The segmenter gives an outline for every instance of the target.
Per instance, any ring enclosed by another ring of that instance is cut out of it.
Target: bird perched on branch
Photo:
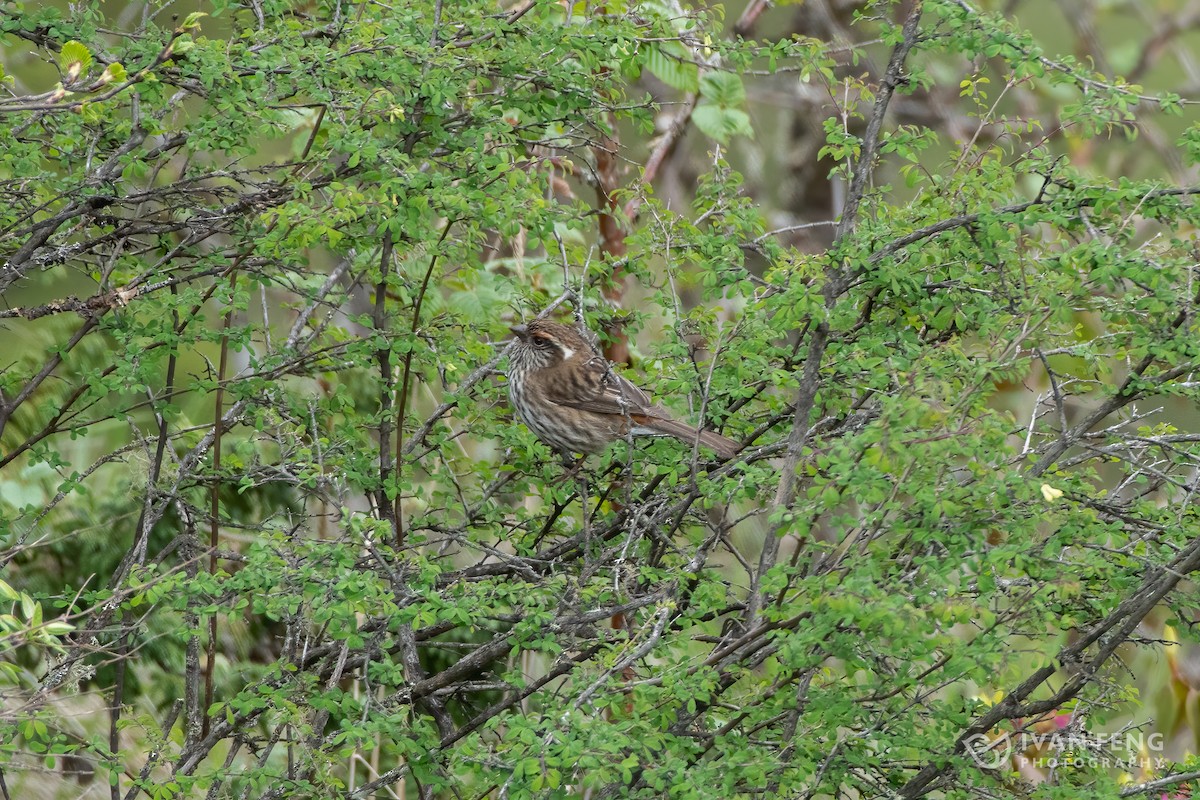
[[[629,434],[671,436],[689,444],[697,442],[724,459],[732,458],[741,448],[737,442],[714,432],[695,428],[672,418],[666,410],[652,402],[645,392],[613,371],[611,365],[577,329],[556,322],[537,320],[510,328],[518,339],[510,354],[509,385],[510,398],[518,416],[538,438],[561,453],[596,453],[612,442]]]

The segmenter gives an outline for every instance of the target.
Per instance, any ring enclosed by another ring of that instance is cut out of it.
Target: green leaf
[[[59,54],[59,65],[63,71],[76,76],[86,72],[92,61],[92,56],[88,48],[80,42],[73,40],[64,43]]]
[[[738,135],[752,136],[753,132],[748,115],[743,111],[736,109],[726,109],[710,104],[701,104],[693,113],[693,120],[703,133],[724,144],[732,137]]]
[[[741,78],[732,72],[714,72],[707,73],[700,77],[700,94],[706,99],[720,106],[728,108],[742,105],[746,99],[746,92]]]
[[[120,62],[113,62],[107,66],[105,70],[100,77],[100,81],[104,83],[115,82],[122,83],[126,81],[127,77],[126,70]]]
[[[675,89],[686,92],[695,92],[700,90],[700,80],[699,69],[696,64],[686,62],[687,50],[677,42],[661,42],[643,50],[642,59],[645,67],[660,80]]]
[[[209,14],[205,12],[191,12],[185,19],[178,29],[178,30],[183,31],[194,29],[200,29],[199,20],[205,17],[209,16]]]

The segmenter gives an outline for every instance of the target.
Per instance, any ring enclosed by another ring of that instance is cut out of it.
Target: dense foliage
[[[1200,337],[1194,171],[1200,140],[1184,98],[1107,76],[1103,64],[1061,55],[1003,17],[954,0],[864,4],[842,36],[776,36],[754,27],[766,4],[752,1],[729,33],[720,9],[646,2],[216,2],[191,15],[159,1],[119,7],[90,0],[65,8],[37,3],[0,5],[7,92],[0,107],[0,596],[0,789],[17,797],[550,797],[1080,797],[1180,790],[1200,734],[1190,574],[1200,567],[1200,434],[1193,433]],[[570,470],[511,416],[502,377],[508,326],[540,314],[577,319],[602,335],[607,353],[676,413],[746,444],[727,464],[674,440],[632,440]],[[777,218],[744,142],[785,140],[774,116],[752,113],[755,87],[812,96],[820,142],[805,163],[839,200],[822,218]],[[1125,763],[1045,757],[1134,724],[1161,736]],[[1146,162],[1141,140],[1170,155],[1171,171]],[[809,226],[830,234],[820,247],[794,236]],[[1030,737],[1054,731],[1065,737],[1037,750]]]

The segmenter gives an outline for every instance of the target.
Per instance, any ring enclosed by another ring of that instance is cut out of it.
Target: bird
[[[599,452],[610,443],[630,435],[670,436],[689,444],[697,443],[715,452],[724,461],[732,458],[742,449],[738,442],[712,431],[696,428],[674,419],[667,410],[653,402],[646,392],[615,372],[610,363],[577,328],[547,320],[536,320],[509,328],[517,338],[511,350],[508,375],[509,397],[518,417],[541,440],[568,459],[572,453],[591,454]]]

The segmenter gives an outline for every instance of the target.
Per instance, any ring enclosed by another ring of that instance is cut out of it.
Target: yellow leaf
[[[1059,499],[1064,495],[1063,491],[1047,484],[1042,484],[1041,488],[1041,492],[1046,502],[1053,502]]]

